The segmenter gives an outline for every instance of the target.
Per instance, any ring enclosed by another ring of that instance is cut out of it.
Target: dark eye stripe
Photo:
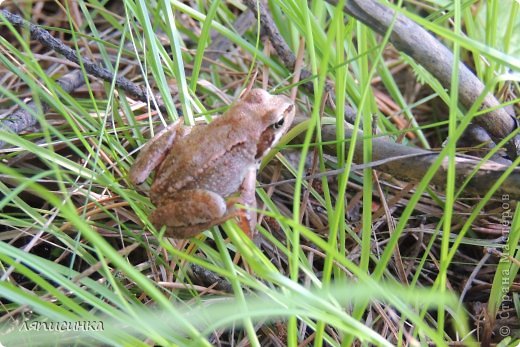
[[[272,131],[266,130],[261,135],[257,144],[257,152],[254,159],[258,159],[262,158],[266,151],[270,148],[273,143],[275,139],[274,133]]]

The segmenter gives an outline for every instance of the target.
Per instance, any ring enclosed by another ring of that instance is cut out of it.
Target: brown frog
[[[256,214],[252,211],[237,211],[233,206],[238,202],[254,208],[256,204],[255,193],[256,175],[259,163],[264,156],[290,127],[295,113],[294,103],[287,97],[280,95],[272,95],[261,89],[251,89],[225,113],[208,124],[196,125],[192,127],[184,126],[181,119],[177,121],[156,136],[142,149],[130,171],[130,179],[135,184],[141,184],[155,169],[155,176],[150,192],[151,201],[157,207],[150,216],[151,222],[158,228],[167,226],[167,235],[176,238],[189,238],[209,228],[236,216],[241,217],[240,224],[251,237],[256,225]]]

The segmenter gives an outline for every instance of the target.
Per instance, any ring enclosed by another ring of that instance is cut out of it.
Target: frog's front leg
[[[240,202],[247,206],[251,208],[247,210],[241,210],[239,214],[239,225],[251,239],[254,239],[256,233],[256,229],[257,215],[255,210],[256,208],[256,185],[257,169],[254,165],[253,167],[249,168],[243,181],[240,188]]]
[[[223,197],[211,191],[200,189],[194,189],[177,192],[174,197],[161,202],[161,204],[150,216],[150,220],[158,230],[163,226],[167,226],[166,235],[176,238],[187,238],[195,236],[204,230],[221,223],[235,215],[233,212],[228,212],[228,207]]]
[[[129,175],[131,182],[135,185],[141,184],[150,174],[163,160],[167,154],[176,138],[184,136],[189,133],[191,127],[185,127],[182,122],[184,121],[180,118],[155,136],[142,148],[130,170]]]

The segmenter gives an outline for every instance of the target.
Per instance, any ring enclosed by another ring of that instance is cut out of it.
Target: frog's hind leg
[[[178,192],[174,198],[162,201],[160,206],[150,216],[150,220],[158,229],[165,225],[167,228],[167,235],[176,238],[187,238],[192,237],[205,230],[213,226],[220,224],[236,215],[232,212],[228,213],[228,207],[225,200],[219,195],[211,191],[199,189]]]

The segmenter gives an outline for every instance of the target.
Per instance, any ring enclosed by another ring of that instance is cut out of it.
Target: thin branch
[[[372,142],[373,150],[372,157],[373,163],[357,165],[353,169],[361,169],[365,167],[373,167],[396,178],[408,181],[420,181],[434,162],[438,159],[438,153],[395,143],[382,138],[373,138]],[[457,155],[456,159],[457,174],[456,183],[458,187],[472,174],[476,167],[480,167],[466,187],[465,193],[480,195],[488,191],[499,178],[510,166],[490,161],[483,163],[481,158]],[[508,194],[513,199],[520,199],[520,169],[517,168],[508,176],[494,195]],[[447,181],[447,159],[446,157],[430,183],[443,188]],[[326,125],[321,128],[322,142],[336,142],[336,125]],[[358,131],[353,160],[357,163],[363,163],[363,133]],[[353,130],[350,125],[345,124],[345,140],[352,139]],[[336,146],[324,146],[325,153],[336,156]],[[306,118],[297,118],[294,123],[295,126]]]
[[[126,78],[121,76],[115,76],[114,73],[85,57],[79,57],[75,51],[61,42],[61,41],[55,38],[46,30],[25,20],[21,17],[6,10],[0,10],[0,12],[13,26],[28,29],[32,39],[36,40],[46,47],[62,55],[67,59],[79,65],[83,65],[87,73],[111,83],[115,79],[116,85],[141,101],[146,102],[149,100],[149,95],[143,89]]]
[[[30,111],[24,108],[20,108],[11,114],[5,117],[0,120],[0,130],[6,130],[17,134],[35,125],[37,120],[32,114],[40,112],[35,102],[32,100],[26,104]],[[85,83],[84,76],[81,70],[74,70],[59,78],[57,82],[65,92],[70,93],[81,86]],[[45,113],[49,110],[49,106],[45,103],[41,103],[43,113]],[[0,141],[0,148],[3,148],[7,144],[3,141]]]

